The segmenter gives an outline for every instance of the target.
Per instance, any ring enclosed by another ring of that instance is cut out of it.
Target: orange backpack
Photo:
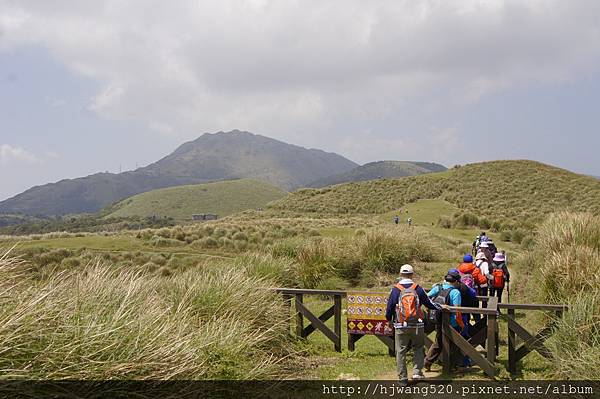
[[[410,287],[406,288],[400,284],[395,285],[400,291],[400,295],[396,309],[396,322],[405,326],[409,324],[415,324],[422,323],[424,318],[416,288],[417,288],[417,284],[413,283]]]
[[[492,287],[496,289],[500,289],[504,288],[505,283],[505,279],[504,272],[501,268],[494,268],[492,272]]]

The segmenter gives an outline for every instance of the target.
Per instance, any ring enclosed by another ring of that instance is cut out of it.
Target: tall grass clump
[[[0,260],[0,289],[2,305],[0,309],[0,372],[4,378],[50,379],[254,379],[281,377],[283,368],[278,365],[293,354],[290,348],[287,314],[279,296],[259,287],[269,284],[242,271],[226,267],[182,273],[169,278],[105,266],[97,263],[84,266],[76,271],[63,271],[41,281],[32,278],[15,259],[5,258]]]
[[[398,273],[402,265],[413,261],[434,262],[438,257],[439,251],[428,237],[408,227],[403,228],[385,229],[373,229],[367,232],[367,234],[355,238],[355,246],[357,249],[358,255],[363,261],[367,269],[382,271],[390,273]]]
[[[589,294],[597,292],[600,288],[600,224],[600,217],[588,214],[562,212],[552,215],[539,227],[534,250],[538,253],[542,279],[541,292],[542,299],[555,302],[564,300],[582,293]]]
[[[535,258],[535,262],[540,271],[540,288],[539,297],[544,301],[564,303],[570,306],[563,318],[557,321],[557,328],[546,344],[559,360],[555,364],[557,376],[564,379],[600,379],[600,298],[600,217],[591,214],[563,212],[550,216],[539,228],[534,249],[539,255]]]
[[[359,234],[348,237],[329,238],[315,237],[304,241],[288,240],[277,243],[270,247],[269,254],[275,258],[283,258],[295,260],[290,264],[300,286],[304,288],[313,288],[321,286],[343,286],[341,279],[351,284],[357,284],[365,274],[372,276],[378,273],[398,273],[400,268],[403,264],[417,261],[426,262],[431,262],[439,259],[441,249],[436,246],[428,235],[410,228],[399,226],[393,229],[373,228],[364,230]]]

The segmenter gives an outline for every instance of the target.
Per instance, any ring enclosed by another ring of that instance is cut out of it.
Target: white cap
[[[480,247],[484,248],[488,248],[489,246],[487,242],[484,242],[480,244]]]
[[[414,272],[412,265],[406,264],[400,268],[400,274],[413,274]]]

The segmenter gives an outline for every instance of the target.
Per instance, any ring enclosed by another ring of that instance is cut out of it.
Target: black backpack
[[[432,302],[437,303],[441,305],[448,305],[450,300],[450,292],[456,288],[452,287],[445,289],[441,289],[441,285],[438,292],[438,293],[432,300]],[[435,310],[429,310],[428,321],[432,323],[436,323],[441,322],[441,315],[442,315],[441,311]]]

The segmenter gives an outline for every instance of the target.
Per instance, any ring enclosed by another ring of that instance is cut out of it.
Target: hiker
[[[408,226],[411,226],[412,224],[412,219],[410,216],[407,220],[408,224]]]
[[[477,293],[472,275],[460,273],[458,269],[453,268],[448,270],[448,275],[452,275],[460,279],[459,288],[458,288],[461,294],[461,306],[466,307],[479,308],[479,301],[477,298]],[[472,328],[473,327],[470,323],[471,313],[462,313],[463,322],[468,333],[462,336],[467,339],[475,333]],[[465,355],[462,362],[462,366],[467,367],[472,365],[471,359],[466,355]],[[472,315],[475,322],[480,321],[481,315],[476,313]]]
[[[393,220],[394,220],[394,222],[397,226],[399,223],[399,217],[400,216],[396,215]]]
[[[427,294],[428,297],[433,299],[433,304],[456,306],[462,306],[461,294],[459,289],[460,285],[460,278],[456,275],[446,274],[443,284],[436,284]],[[442,351],[442,329],[441,312],[438,311],[434,313],[436,320],[436,339],[431,345],[425,358],[424,366],[426,371],[430,371],[431,366],[438,358]],[[450,323],[453,328],[458,331],[464,336],[468,336],[468,330],[466,329],[460,312],[450,314]],[[451,352],[453,348],[449,348]]]
[[[479,239],[480,243],[487,242],[489,238],[487,236],[485,231],[484,231],[480,233]]]
[[[431,302],[424,289],[415,283],[412,279],[414,270],[411,265],[405,264],[400,268],[401,279],[392,289],[387,303],[386,318],[394,326],[395,334],[396,355],[398,375],[401,384],[407,385],[408,379],[406,364],[406,357],[408,350],[412,345],[414,363],[413,380],[418,380],[424,378],[422,370],[424,365],[424,342],[425,338],[424,325],[424,317],[421,304],[432,310],[441,311],[441,306]]]
[[[484,254],[489,265],[490,263],[490,266],[493,260],[493,256],[490,251],[489,248],[489,246],[487,242],[482,242],[480,245],[478,253],[479,252],[485,253]]]
[[[453,268],[448,270],[448,275],[456,275],[460,280],[460,284],[459,289],[461,293],[461,302],[463,307],[468,307],[479,308],[479,301],[477,298],[478,293],[476,284],[472,274],[461,273],[459,269]],[[470,318],[470,314],[466,313],[462,313],[464,325],[469,324]],[[478,321],[480,319],[479,314],[473,314],[474,321]]]
[[[476,255],[479,248],[480,242],[480,237],[478,234],[472,244],[472,251],[471,251],[473,256],[475,256]]]
[[[478,289],[478,294],[481,296],[488,296],[488,291],[489,281],[491,278],[489,267],[489,264],[485,255],[483,252],[479,252],[476,257],[475,265],[479,270],[481,275],[485,277],[485,282],[480,282]]]
[[[502,300],[502,294],[505,286],[510,280],[510,275],[508,269],[506,265],[506,260],[505,256],[502,252],[498,252],[493,259],[490,271],[491,278],[489,284],[489,295],[498,297],[499,304]]]
[[[498,251],[497,248],[494,243],[492,239],[490,237],[487,242],[488,248],[493,258]]]
[[[463,258],[463,262],[456,268],[460,274],[461,282],[465,284],[470,288],[474,288],[475,296],[484,290],[480,287],[485,287],[485,295],[487,295],[488,279],[485,274],[482,274],[480,269],[473,263],[473,258],[470,254],[466,254]],[[475,321],[479,321],[481,315],[477,314],[474,317]],[[473,307],[479,307],[479,303],[475,297],[475,303]],[[465,304],[465,306],[472,307],[470,306]]]

